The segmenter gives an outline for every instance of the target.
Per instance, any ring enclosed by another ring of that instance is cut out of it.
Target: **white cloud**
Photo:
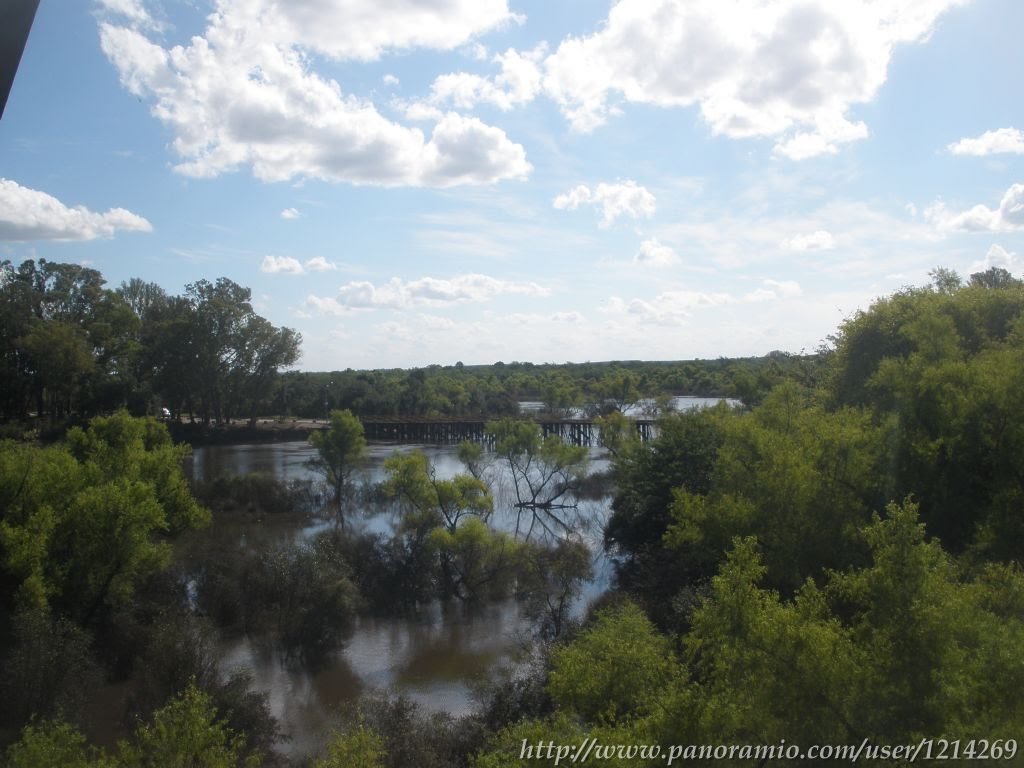
[[[1010,127],[988,131],[975,138],[965,138],[948,145],[947,149],[954,155],[982,156],[1001,153],[1018,154],[1024,154],[1024,131]]]
[[[525,178],[531,169],[522,146],[512,142],[502,130],[454,113],[438,114],[431,135],[382,117],[372,102],[342,92],[338,83],[312,70],[313,52],[340,59],[373,59],[385,50],[418,46],[452,48],[474,35],[512,18],[503,0],[443,0],[423,5],[401,0],[385,11],[369,0],[342,3],[338,0],[286,4],[260,0],[220,0],[204,34],[186,44],[164,49],[135,28],[104,22],[100,24],[101,47],[118,71],[124,87],[137,96],[152,99],[152,113],[173,132],[173,150],[182,160],[175,169],[186,175],[206,178],[248,167],[260,180],[277,181],[305,178],[385,186],[450,186],[460,184],[485,184],[511,178]]]
[[[561,311],[553,313],[549,319],[555,322],[564,323],[569,323],[573,324],[585,322],[585,316],[577,311],[573,310],[571,311]]]
[[[640,265],[652,267],[665,267],[678,263],[679,258],[673,249],[660,243],[657,239],[652,238],[642,242],[639,251],[633,256],[633,262]]]
[[[798,235],[788,238],[781,243],[781,247],[788,250],[803,251],[830,250],[835,247],[835,240],[832,234],[826,230],[818,230],[810,234]]]
[[[302,265],[296,258],[284,256],[279,257],[268,255],[263,258],[259,271],[266,273],[271,273],[302,274],[304,270]]]
[[[968,274],[985,271],[993,267],[999,267],[1011,272],[1024,271],[1024,266],[1016,253],[1008,251],[998,244],[992,244],[988,250],[984,259],[971,264],[968,270]]]
[[[94,212],[81,205],[70,208],[56,198],[44,192],[24,187],[11,180],[0,178],[0,240],[17,241],[48,240],[73,240],[80,241],[111,237],[117,232],[151,232],[153,227],[146,219],[123,208],[113,208],[103,213]]]
[[[649,218],[654,215],[656,208],[656,199],[645,187],[637,185],[635,181],[628,180],[622,183],[610,184],[601,182],[593,191],[587,185],[578,185],[567,193],[557,196],[553,202],[554,208],[562,210],[574,210],[583,204],[590,204],[602,211],[601,227],[608,227],[618,216],[627,215],[633,218]]]
[[[385,85],[392,86],[396,86],[400,85],[400,79],[396,76],[390,73],[383,76],[382,81]]]
[[[458,107],[469,108],[478,103],[487,103],[506,111],[518,105],[532,101],[541,90],[543,76],[540,63],[546,51],[546,45],[542,44],[530,51],[520,52],[510,48],[505,53],[494,56],[492,60],[500,66],[502,72],[492,79],[464,72],[441,75],[432,83],[430,100],[435,104],[451,103]]]
[[[297,209],[293,208],[287,208],[282,210],[280,214],[280,218],[287,220],[294,220],[300,218],[301,214]]]
[[[307,260],[304,265],[306,270],[314,272],[330,271],[334,271],[338,269],[338,265],[336,263],[327,261],[324,257],[318,256]]]
[[[261,272],[268,273],[303,274],[307,272],[314,272],[333,271],[339,269],[336,263],[327,261],[323,256],[314,257],[302,263],[293,257],[283,256],[279,257],[269,255],[264,257],[260,267]]]
[[[1016,183],[1009,188],[1002,198],[998,209],[990,209],[986,206],[979,204],[969,210],[958,213],[950,212],[944,203],[937,202],[925,210],[925,216],[939,231],[1006,231],[1024,228],[1024,184]]]
[[[344,306],[335,299],[331,297],[320,297],[310,293],[305,300],[304,306],[317,313],[323,315],[345,316],[351,314],[352,310]]]
[[[661,325],[674,325],[685,324],[695,311],[739,304],[750,304],[791,299],[802,295],[802,288],[794,281],[778,281],[764,278],[760,288],[738,296],[732,293],[682,290],[664,291],[648,301],[636,298],[627,302],[619,297],[611,297],[603,311],[607,314],[628,317],[639,322]]]
[[[776,138],[776,152],[794,159],[836,152],[841,145],[867,136],[867,126],[847,118],[851,107],[871,101],[885,81],[895,45],[926,40],[940,14],[966,0],[923,0],[916,2],[853,0],[841,4],[824,0],[732,0],[619,0],[610,10],[606,23],[591,36],[567,38],[544,62],[544,91],[557,101],[574,129],[588,132],[609,119],[624,101],[674,108],[696,105],[715,135]]]
[[[381,3],[376,0],[319,0],[285,3],[268,0],[218,0],[216,16],[223,17],[234,33],[258,25],[266,30],[268,42],[276,45],[297,43],[332,59],[370,61],[377,60],[387,51],[419,48],[453,50],[481,34],[507,24],[520,21],[521,17],[509,11],[506,0],[433,0],[426,2],[403,0]]]
[[[770,301],[794,298],[802,294],[802,289],[796,281],[778,281],[770,279],[764,279],[760,288],[743,295],[743,301],[752,302]]]
[[[130,23],[138,27],[152,29],[158,31],[162,29],[162,25],[154,19],[144,6],[141,0],[99,0],[100,8],[107,13],[122,17]]]
[[[550,291],[539,284],[530,282],[524,283],[507,281],[480,274],[468,274],[446,279],[428,277],[407,281],[397,277],[379,286],[367,281],[353,281],[342,286],[338,292],[337,305],[351,309],[364,309],[381,308],[402,309],[418,306],[444,306],[467,302],[483,302],[500,295],[514,294],[541,297],[549,295]]]

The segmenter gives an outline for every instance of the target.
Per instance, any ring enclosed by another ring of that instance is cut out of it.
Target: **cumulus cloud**
[[[347,283],[340,288],[336,299],[318,299],[318,303],[307,300],[307,304],[320,311],[328,311],[337,315],[340,308],[348,310],[385,308],[400,309],[422,306],[440,307],[461,303],[486,301],[500,295],[514,294],[541,297],[549,295],[550,291],[537,283],[507,281],[480,274],[468,274],[446,279],[427,277],[409,281],[397,277],[379,286],[367,281],[355,281]]]
[[[985,271],[993,267],[1000,267],[1013,273],[1024,270],[1024,266],[1016,253],[1008,251],[998,244],[992,244],[988,250],[984,259],[972,263],[968,269],[968,274]]]
[[[351,314],[352,310],[342,305],[338,300],[331,297],[322,297],[311,294],[305,299],[305,307],[321,315],[327,315],[342,316]]]
[[[1024,131],[1010,127],[988,131],[975,138],[964,138],[955,143],[949,144],[947,148],[954,155],[983,156],[1002,153],[1015,154],[1024,154]]]
[[[979,204],[968,210],[958,213],[949,211],[945,204],[941,202],[936,203],[925,210],[925,218],[942,231],[963,231],[967,232],[988,231],[1006,231],[1024,228],[1024,184],[1016,183],[1009,188],[1003,196],[997,209],[991,209],[984,205]]]
[[[44,192],[24,187],[11,180],[0,178],[0,240],[17,241],[51,240],[80,241],[111,237],[117,232],[151,232],[153,227],[146,219],[123,208],[113,208],[103,213],[93,212],[83,206],[69,207],[56,198]]]
[[[541,90],[543,75],[540,63],[546,51],[546,45],[542,44],[530,51],[520,52],[510,48],[506,52],[493,57],[493,61],[499,65],[501,73],[493,78],[462,72],[442,75],[435,79],[431,87],[430,101],[434,103],[450,103],[458,107],[469,108],[480,102],[490,104],[504,111],[533,100]]]
[[[785,240],[781,243],[781,247],[788,250],[801,251],[829,250],[835,248],[835,241],[833,236],[828,230],[818,230],[812,233],[794,236]]]
[[[318,256],[307,260],[303,263],[292,257],[268,255],[264,257],[260,267],[261,272],[273,274],[277,273],[294,274],[303,274],[307,272],[313,272],[332,271],[338,268],[335,263],[327,261],[324,257]]]
[[[400,85],[400,79],[396,76],[390,73],[383,76],[382,81],[385,85],[394,86]]]
[[[158,31],[162,29],[162,25],[154,19],[144,6],[141,0],[99,0],[99,8],[107,14],[120,17],[133,25]]]
[[[678,263],[679,258],[673,249],[660,243],[657,239],[652,238],[642,242],[639,251],[633,256],[633,262],[639,265],[653,267],[665,267]]]
[[[525,178],[531,169],[522,146],[512,142],[502,130],[456,113],[438,114],[431,135],[385,118],[371,102],[343,92],[338,83],[311,70],[314,53],[337,59],[373,60],[386,50],[421,46],[446,49],[462,44],[471,36],[513,19],[503,0],[441,0],[427,4],[402,0],[385,11],[369,0],[283,4],[264,0],[219,0],[204,32],[185,45],[163,48],[137,28],[104,21],[100,25],[101,47],[118,72],[124,88],[153,102],[152,113],[172,131],[178,172],[195,177],[210,177],[248,167],[261,180],[276,181],[305,178],[385,186],[436,186],[491,183],[508,178]]]
[[[294,220],[300,218],[301,214],[297,209],[293,208],[287,208],[281,211],[280,216],[283,219],[290,220]]]
[[[627,302],[619,297],[612,297],[603,311],[607,314],[626,316],[641,322],[664,325],[676,325],[685,323],[695,310],[708,309],[731,305],[755,303],[790,299],[802,295],[802,290],[797,282],[764,279],[759,288],[741,295],[723,292],[676,290],[662,292],[649,301],[637,298]]]
[[[556,100],[574,129],[588,132],[603,123],[627,102],[669,107],[697,106],[714,134],[735,138],[766,137],[777,138],[776,152],[793,160],[837,152],[842,144],[866,137],[867,125],[848,119],[851,107],[871,101],[885,81],[895,45],[926,40],[940,14],[965,0],[931,0],[927,2],[852,0],[840,4],[823,0],[736,0],[727,3],[716,0],[619,0],[611,9],[605,23],[591,36],[566,38],[544,62],[543,90]]]
[[[302,265],[296,258],[284,256],[280,257],[268,255],[264,257],[260,267],[261,272],[274,274],[275,273],[302,274],[304,270]]]
[[[324,257],[318,256],[307,260],[304,265],[306,270],[315,272],[330,271],[338,270],[338,266],[336,263],[327,261]]]
[[[761,287],[743,295],[742,301],[758,302],[793,298],[802,295],[802,289],[796,281],[778,281],[770,279],[764,279]]]
[[[593,191],[586,185],[579,185],[568,192],[557,196],[553,202],[554,208],[562,210],[575,210],[581,205],[591,205],[602,211],[601,227],[608,227],[618,216],[627,215],[633,218],[649,218],[654,215],[656,208],[656,199],[645,187],[637,185],[635,181],[628,180],[617,184],[600,183]]]

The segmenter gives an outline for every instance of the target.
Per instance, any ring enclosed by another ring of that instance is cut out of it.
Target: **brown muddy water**
[[[329,735],[338,710],[354,703],[362,694],[387,692],[405,695],[427,711],[463,715],[475,708],[474,688],[489,676],[524,662],[530,654],[530,626],[514,600],[506,600],[468,612],[460,606],[429,605],[415,615],[388,618],[364,617],[357,620],[350,636],[324,667],[312,672],[286,663],[258,637],[223,637],[220,643],[221,669],[225,675],[242,666],[253,673],[255,688],[268,692],[271,709],[291,738],[281,749],[299,755],[315,751]],[[314,453],[306,442],[201,447],[195,450],[188,470],[196,481],[221,475],[263,473],[285,481],[312,477],[305,463]],[[600,553],[600,536],[611,500],[581,501],[578,513],[594,552],[594,577],[585,587],[576,609],[579,613],[608,587],[612,566]],[[383,461],[395,451],[424,450],[442,480],[464,470],[452,446],[371,445],[368,458],[358,482],[371,485],[384,479]],[[288,519],[230,523],[219,535],[298,542],[332,526],[333,522]],[[516,514],[510,507],[511,478],[495,463],[489,476],[497,507],[491,524],[510,531],[515,529]],[[356,529],[378,532],[390,531],[393,521],[389,513],[369,509],[355,520]],[[608,468],[601,451],[592,451],[591,472]]]

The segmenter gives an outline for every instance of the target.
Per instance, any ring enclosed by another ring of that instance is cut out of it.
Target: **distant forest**
[[[110,289],[99,271],[74,264],[27,260],[16,266],[7,260],[0,264],[0,377],[5,383],[0,399],[0,421],[15,424],[7,430],[13,437],[31,417],[35,425],[58,427],[122,409],[136,416],[159,415],[165,407],[177,418],[205,423],[257,418],[325,418],[332,409],[346,409],[357,415],[414,416],[471,415],[493,417],[518,413],[520,401],[539,401],[547,411],[601,413],[643,402],[653,414],[672,395],[735,397],[752,407],[782,379],[813,387],[822,374],[822,354],[802,355],[774,352],[758,358],[651,362],[634,361],[566,364],[517,362],[366,371],[303,372],[287,370],[301,359],[301,336],[294,329],[274,326],[253,310],[250,290],[226,278],[187,284],[183,293],[175,296],[153,283],[136,278]]]

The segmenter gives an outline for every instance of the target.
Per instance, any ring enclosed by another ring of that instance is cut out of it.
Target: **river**
[[[529,646],[530,628],[515,601],[507,600],[468,613],[460,606],[430,605],[414,616],[360,618],[343,647],[317,672],[289,665],[256,638],[224,637],[220,645],[222,671],[226,674],[241,666],[250,669],[256,688],[268,691],[271,709],[291,738],[283,749],[300,755],[318,749],[334,722],[336,710],[367,692],[399,692],[427,710],[462,715],[474,709],[473,685],[500,669],[514,666]],[[311,477],[306,462],[314,453],[306,442],[199,447],[194,450],[190,471],[195,482],[220,475],[264,473],[284,481]],[[374,484],[385,478],[383,461],[395,451],[418,449],[426,453],[441,480],[464,470],[453,446],[371,445],[358,483]],[[594,552],[594,578],[586,584],[576,612],[607,588],[612,568],[600,551],[601,528],[609,510],[609,498],[580,503],[579,517],[590,524],[586,534]],[[283,523],[272,521],[230,527],[230,535],[279,538],[300,541],[333,524],[321,521]],[[497,463],[490,469],[497,507],[491,523],[506,530],[514,529],[516,516],[509,503],[510,479]],[[393,523],[389,514],[378,513],[356,518],[355,527],[386,532]],[[591,471],[608,468],[603,452],[593,449]]]

